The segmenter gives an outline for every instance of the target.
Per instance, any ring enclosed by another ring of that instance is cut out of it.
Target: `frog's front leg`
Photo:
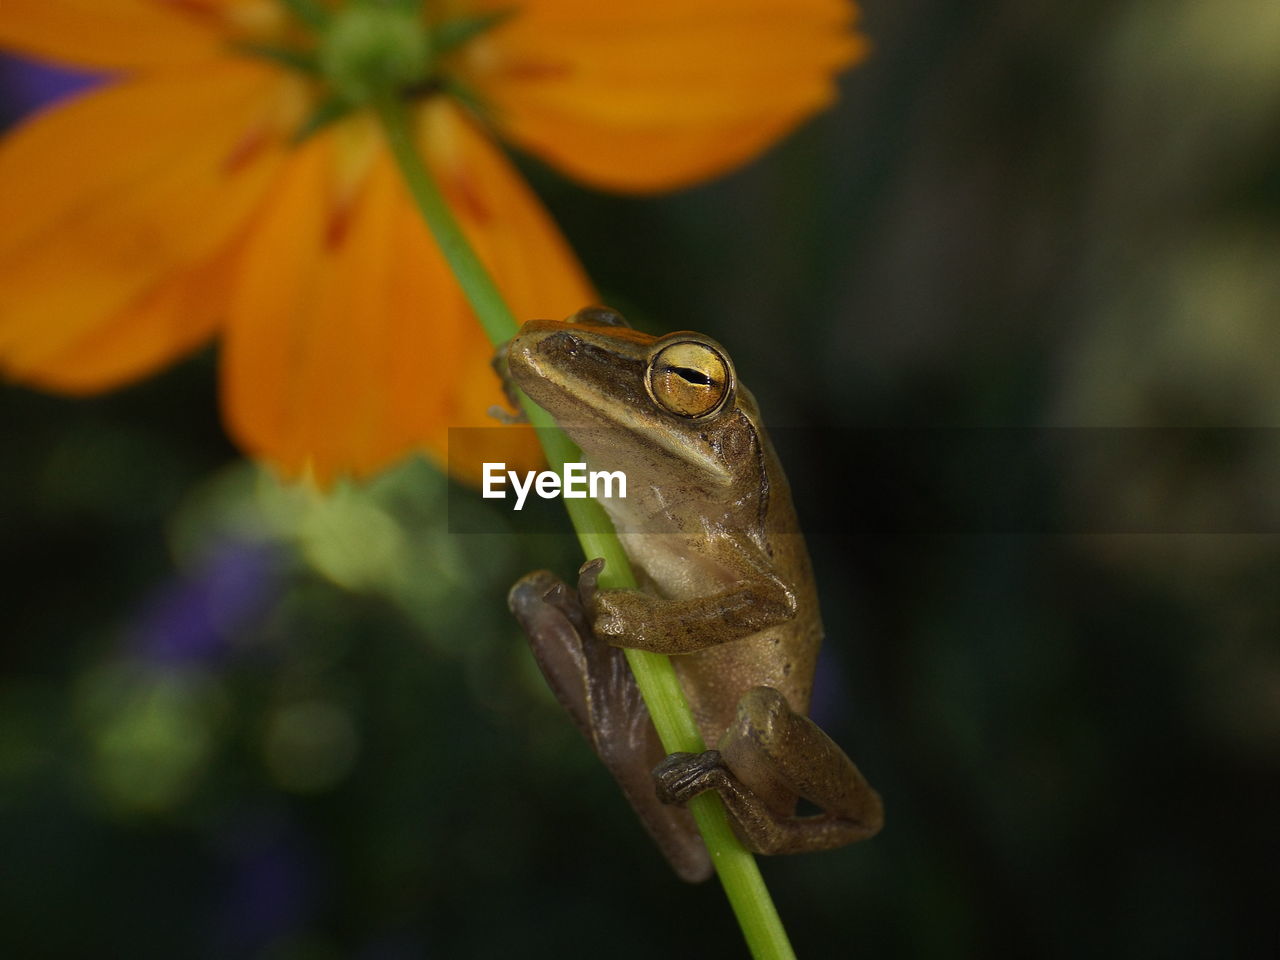
[[[792,711],[782,694],[770,687],[755,687],[742,696],[734,722],[715,749],[699,754],[671,754],[654,771],[659,797],[666,803],[681,804],[711,788],[721,795],[737,833],[749,849],[762,854],[796,853],[828,849],[871,837],[880,830],[884,819],[881,799],[848,756],[807,717]],[[822,812],[812,816],[795,816],[797,796],[818,805]]]
[[[749,573],[718,593],[681,601],[666,600],[640,590],[630,589],[598,589],[596,583],[604,564],[603,559],[594,559],[580,569],[579,591],[596,635],[615,645],[667,655],[685,654],[744,637],[792,619],[797,609],[796,596],[789,586],[768,572]]]
[[[579,598],[551,573],[540,570],[521,579],[509,592],[508,603],[529,640],[532,652],[551,689],[597,753],[678,875],[692,883],[706,879],[711,873],[710,860],[689,812],[661,804],[654,791],[651,769],[665,754],[622,650],[597,640],[587,623]]]

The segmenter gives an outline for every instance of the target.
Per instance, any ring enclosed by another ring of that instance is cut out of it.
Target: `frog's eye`
[[[710,345],[694,341],[677,341],[661,348],[651,357],[647,373],[647,384],[650,395],[658,404],[671,413],[691,419],[704,417],[716,412],[723,406],[731,391],[732,372],[727,359]]]

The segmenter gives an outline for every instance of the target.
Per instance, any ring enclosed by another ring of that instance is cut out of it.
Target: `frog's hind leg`
[[[521,579],[509,592],[508,603],[529,639],[535,659],[556,696],[585,735],[678,875],[689,883],[705,880],[712,871],[710,860],[690,813],[662,803],[655,792],[652,769],[665,755],[623,651],[598,640],[591,631],[576,593],[570,592],[563,582],[547,571],[538,571]]]
[[[767,854],[804,852],[832,848],[872,836],[883,826],[882,801],[847,755],[809,718],[793,711],[781,693],[771,687],[755,687],[742,696],[735,720],[715,749],[699,754],[672,754],[654,770],[659,796],[667,803],[683,803],[707,789],[717,789],[744,844],[756,852]],[[820,815],[795,816],[797,797],[803,797],[821,809]]]

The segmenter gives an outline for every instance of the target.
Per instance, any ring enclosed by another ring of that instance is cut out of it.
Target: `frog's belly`
[[[665,599],[686,600],[717,594],[728,588],[737,578],[726,566],[708,555],[704,540],[683,534],[649,533],[619,533],[619,539],[632,563],[649,582],[647,586]]]
[[[693,653],[671,658],[686,693],[697,724],[708,746],[714,746],[733,719],[741,696],[754,686],[770,686],[780,691],[794,710],[807,714],[820,633],[807,638],[787,637],[787,628],[773,628],[744,639],[721,644]]]
[[[792,620],[744,638],[710,646],[698,652],[671,657],[705,742],[713,746],[732,720],[742,694],[754,686],[771,686],[782,693],[796,712],[807,713],[816,659],[822,636],[816,598],[806,577],[800,577],[801,592],[797,616]],[[706,554],[704,540],[684,534],[619,534],[628,555],[651,583],[647,586],[666,599],[677,601],[716,595],[730,588],[738,576]]]

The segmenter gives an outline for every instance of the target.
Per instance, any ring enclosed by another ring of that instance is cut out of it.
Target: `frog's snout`
[[[554,321],[540,321],[534,320],[526,323],[507,346],[507,361],[511,376],[523,389],[531,381],[539,379],[544,376],[541,359],[545,354],[543,347],[548,337],[556,334],[555,328],[547,327]]]

